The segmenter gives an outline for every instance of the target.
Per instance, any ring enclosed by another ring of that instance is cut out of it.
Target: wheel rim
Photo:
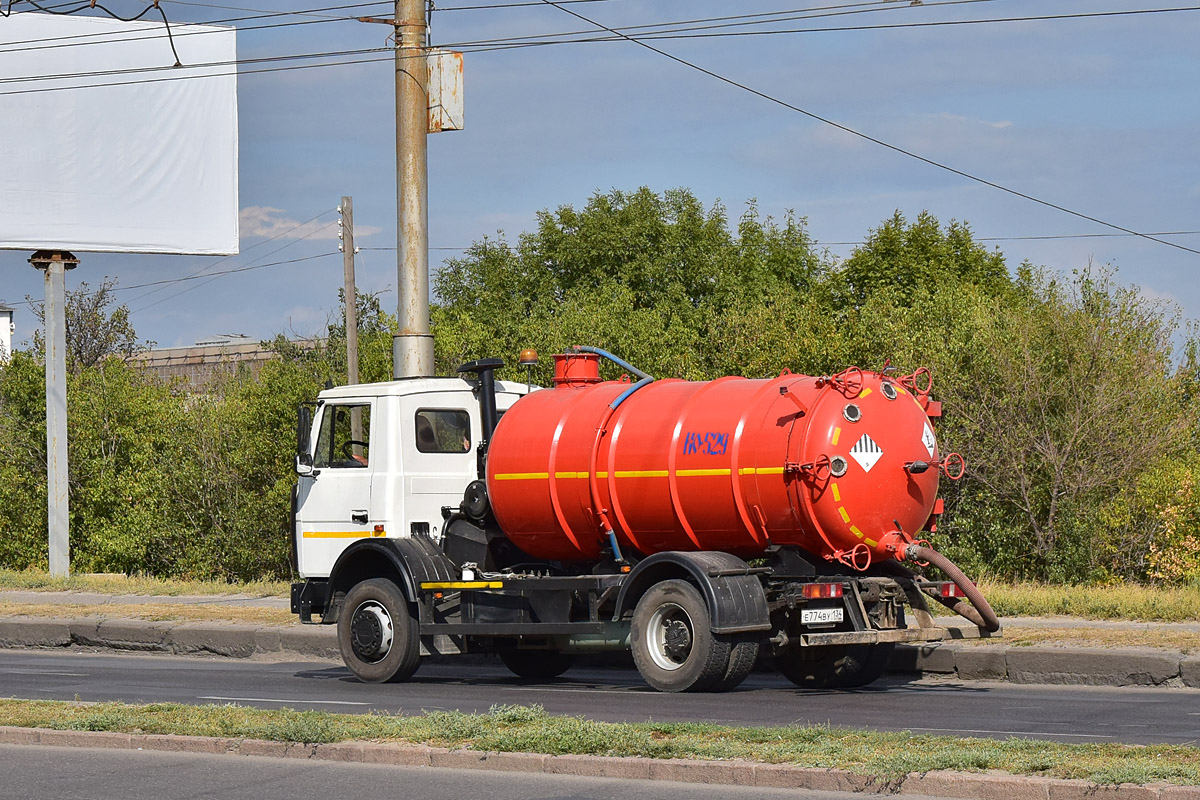
[[[667,602],[655,610],[648,623],[646,633],[646,648],[653,662],[658,668],[669,671],[677,670],[685,664],[691,653],[694,640],[692,622],[686,611],[679,605]]]
[[[394,629],[392,620],[386,608],[376,601],[368,601],[359,605],[355,610],[351,620],[350,636],[352,649],[355,655],[363,661],[373,663],[380,661],[386,657],[391,649],[394,638]]]

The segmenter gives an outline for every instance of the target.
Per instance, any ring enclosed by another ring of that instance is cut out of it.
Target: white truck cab
[[[443,507],[457,508],[469,483],[478,478],[478,447],[483,437],[478,382],[455,377],[407,379],[380,383],[342,386],[320,392],[309,429],[300,431],[301,446],[297,459],[298,480],[295,499],[296,568],[303,578],[327,578],[339,556],[356,541],[367,538],[406,538],[418,533],[440,542],[444,522]],[[496,406],[500,414],[527,392],[527,385],[496,381]]]

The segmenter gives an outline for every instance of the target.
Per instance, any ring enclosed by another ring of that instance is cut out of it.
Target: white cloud
[[[249,206],[242,209],[239,214],[240,232],[242,237],[258,237],[277,238],[285,240],[337,240],[339,228],[335,221],[323,221],[319,219],[302,223],[287,216],[284,210],[267,206]],[[355,236],[360,237],[378,233],[382,230],[378,227],[355,224]]]

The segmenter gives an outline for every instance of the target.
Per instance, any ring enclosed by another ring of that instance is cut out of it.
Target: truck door
[[[373,432],[371,421],[372,403],[360,401],[331,401],[320,407],[312,449],[314,475],[299,478],[297,527],[304,544],[298,548],[300,573],[307,577],[328,575],[339,554],[353,541],[372,535],[371,502],[372,465],[370,455]]]
[[[402,435],[407,478],[405,512],[409,533],[424,533],[440,540],[442,520],[441,508],[445,506],[458,507],[467,484],[477,477],[475,447],[479,433],[474,417],[462,404],[461,397],[444,398],[426,395],[407,400]]]

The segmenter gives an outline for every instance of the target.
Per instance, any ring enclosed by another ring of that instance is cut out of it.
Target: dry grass
[[[998,645],[1009,646],[1064,646],[1105,648],[1122,647],[1164,649],[1193,653],[1200,652],[1200,631],[1183,631],[1160,627],[1147,628],[1057,627],[1036,627],[1017,624],[1004,624],[1003,637],[995,639],[963,640],[967,643],[980,646]]]
[[[668,758],[739,759],[813,767],[847,769],[888,780],[935,770],[985,771],[999,770],[1013,774],[1089,780],[1099,784],[1164,782],[1200,785],[1200,748],[1162,745],[1068,744],[1021,739],[996,740],[835,729],[824,726],[742,727],[689,723],[601,723],[580,718],[547,715],[540,706],[496,706],[487,714],[428,712],[418,716],[354,715],[284,709],[265,710],[228,705],[190,706],[178,704],[130,705],[118,703],[87,704],[49,701],[0,700],[0,725],[60,729],[216,736],[313,743],[359,740],[389,741],[494,751]]]
[[[290,590],[288,582],[266,580],[238,583],[212,581],[164,579],[138,575],[130,576],[119,574],[78,574],[63,578],[51,577],[48,573],[37,570],[14,571],[0,569],[0,589],[15,589],[39,591],[83,591],[108,594],[163,595],[169,596],[190,595],[241,595],[257,597],[288,597]]]
[[[1067,616],[1098,620],[1123,620],[1173,622],[1200,622],[1200,584],[1173,587],[1124,584],[1086,586],[1033,583],[1009,583],[986,580],[978,585],[1000,617],[1043,616]]]

